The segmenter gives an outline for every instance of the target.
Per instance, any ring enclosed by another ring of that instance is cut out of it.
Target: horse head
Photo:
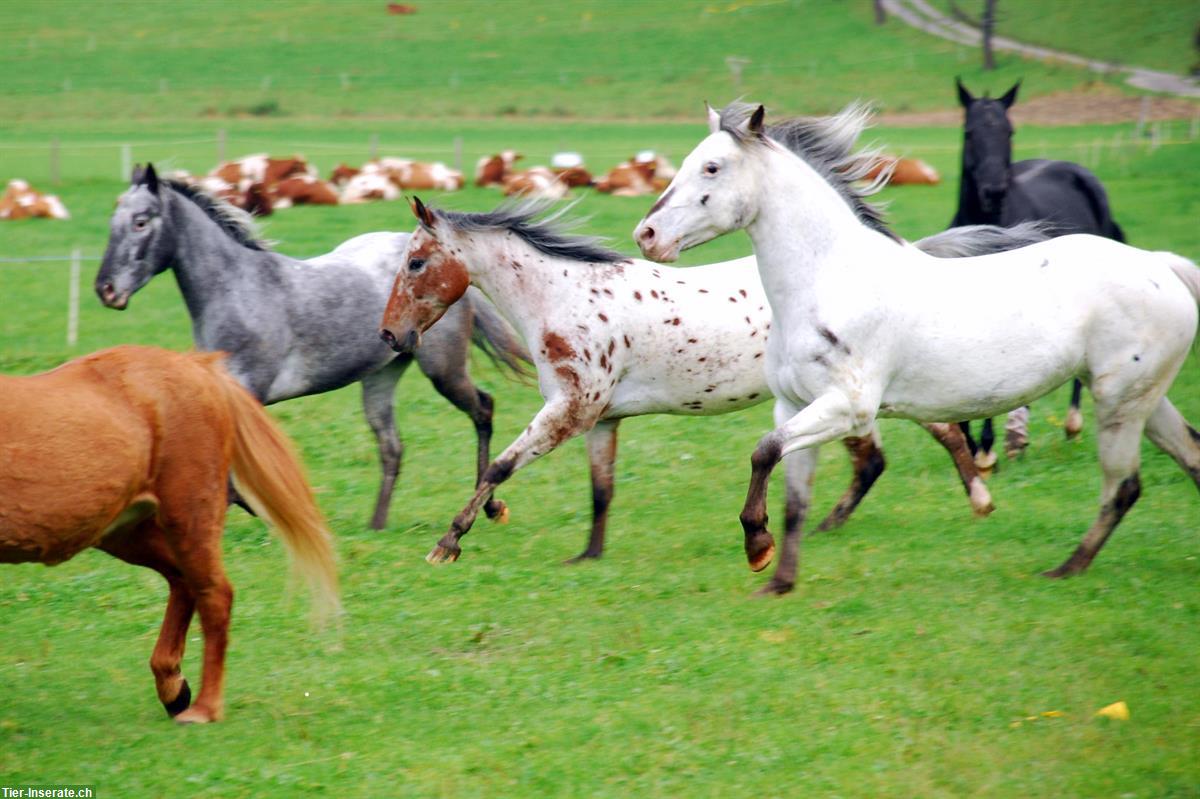
[[[764,108],[736,104],[719,113],[708,107],[710,133],[686,158],[666,190],[635,229],[634,238],[646,258],[665,263],[676,260],[680,252],[742,227],[757,216],[757,193],[752,173],[754,164],[750,144],[765,141],[763,128]]]
[[[130,188],[119,198],[110,221],[110,237],[93,286],[104,306],[123,311],[133,294],[169,265],[174,248],[174,238],[164,216],[165,204],[158,175],[151,163],[144,167],[134,167]]]
[[[465,264],[454,255],[451,248],[439,241],[439,236],[446,234],[435,212],[425,206],[418,198],[414,198],[412,209],[420,224],[409,240],[381,321],[380,338],[397,352],[410,353],[420,344],[421,334],[439,320],[446,310],[463,296],[470,284],[470,278]]]
[[[1015,101],[1020,83],[1015,84],[999,99],[973,97],[960,80],[956,80],[959,100],[965,110],[963,156],[963,170],[964,192],[968,184],[973,187],[974,199],[986,215],[999,218],[1008,189],[1011,171],[1013,127],[1006,113]]]

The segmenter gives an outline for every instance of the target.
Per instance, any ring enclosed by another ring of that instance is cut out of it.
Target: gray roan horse
[[[264,404],[328,391],[356,382],[362,383],[364,413],[378,441],[383,477],[370,526],[382,530],[404,451],[393,424],[393,396],[397,382],[414,359],[438,391],[472,419],[477,433],[477,477],[488,464],[494,400],[473,384],[466,369],[471,339],[491,358],[521,374],[528,355],[509,327],[478,294],[460,312],[458,304],[428,334],[414,355],[399,356],[379,340],[377,323],[385,307],[399,256],[404,252],[409,234],[378,232],[354,237],[329,253],[304,262],[272,251],[261,241],[249,216],[200,190],[160,178],[150,165],[134,172],[132,186],[121,197],[110,221],[110,237],[94,287],[105,306],[124,310],[133,294],[164,269],[173,269],[193,323],[193,337],[199,349],[228,351],[227,369]],[[489,517],[503,520],[508,514],[503,502],[491,498],[485,510]]]

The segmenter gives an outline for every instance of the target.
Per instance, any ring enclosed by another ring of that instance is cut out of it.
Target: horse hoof
[[[971,480],[969,495],[970,501],[974,514],[979,517],[985,517],[993,512],[995,508],[990,493],[984,484],[982,478],[976,478]]]
[[[1041,576],[1052,579],[1060,579],[1077,575],[1083,572],[1087,569],[1089,562],[1084,562],[1079,560],[1073,556],[1061,565],[1055,569],[1043,572]]]
[[[572,558],[563,561],[563,565],[575,565],[592,560],[597,560],[602,556],[598,553],[592,553],[588,551],[584,551],[584,552]]]
[[[754,535],[752,539],[748,539],[745,546],[748,564],[752,572],[760,572],[772,562],[775,550],[774,539],[768,531],[764,530]]]
[[[762,597],[767,596],[783,596],[793,591],[794,587],[794,582],[773,577],[762,587],[756,591],[754,595]]]
[[[189,707],[191,702],[191,694],[188,682],[184,679],[180,690],[175,699],[169,702],[162,703],[169,717],[175,718]]]
[[[1083,428],[1083,418],[1081,413],[1078,409],[1072,408],[1068,413],[1065,423],[1064,428],[1067,439],[1073,439],[1079,435]]]
[[[192,707],[175,716],[174,721],[179,725],[205,724],[214,722],[218,720],[217,715],[196,707]]]
[[[493,522],[500,524],[507,524],[510,519],[510,514],[508,506],[504,502],[500,501],[498,503],[500,507],[493,517]]]
[[[976,468],[984,475],[989,475],[994,469],[997,463],[998,457],[994,452],[986,452],[981,450],[974,457]]]
[[[438,564],[454,562],[458,559],[461,553],[461,548],[457,547],[448,547],[439,544],[432,549],[427,555],[425,559],[430,564]]]

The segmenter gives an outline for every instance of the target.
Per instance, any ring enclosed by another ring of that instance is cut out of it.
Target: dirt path
[[[1101,74],[1128,73],[1126,83],[1142,89],[1176,95],[1176,98],[1154,97],[1129,97],[1110,89],[1076,93],[1061,93],[1018,103],[1012,111],[1016,121],[1037,124],[1105,123],[1138,120],[1191,118],[1200,112],[1200,103],[1185,98],[1200,99],[1200,82],[1194,79],[1160,71],[1105,62],[1047,48],[1026,44],[1002,37],[993,37],[993,48],[1012,51],[1031,58],[1060,61],[1081,66]],[[962,44],[980,46],[982,36],[977,29],[941,14],[924,0],[882,0],[887,12],[905,23],[931,34]],[[958,124],[961,113],[948,111],[925,114],[898,115],[884,120],[892,124]]]

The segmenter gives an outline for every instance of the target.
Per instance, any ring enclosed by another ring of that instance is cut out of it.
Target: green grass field
[[[402,382],[396,409],[407,457],[387,531],[365,527],[377,485],[377,460],[354,387],[271,407],[298,445],[338,543],[346,616],[339,630],[311,631],[302,594],[287,578],[283,549],[258,521],[232,510],[225,540],[226,564],[237,593],[227,676],[227,720],[213,727],[178,729],[160,711],[147,664],[167,594],[159,577],[92,551],[51,570],[29,564],[0,569],[0,784],[93,784],[99,796],[462,796],[1179,797],[1200,795],[1200,601],[1197,491],[1164,455],[1144,446],[1143,496],[1086,576],[1060,583],[1036,576],[1068,555],[1093,517],[1099,484],[1090,404],[1082,441],[1062,439],[1065,390],[1033,406],[1031,450],[992,478],[996,514],[974,521],[946,456],[914,424],[883,422],[889,469],[845,529],[806,540],[798,590],[776,601],[751,598],[763,578],[745,570],[737,519],[754,442],[770,425],[769,407],[711,419],[648,417],[623,423],[607,558],[576,568],[560,564],[582,548],[591,515],[585,453],[578,440],[520,472],[498,493],[513,509],[510,525],[477,524],[457,565],[433,569],[421,560],[471,493],[472,428],[414,369]],[[0,60],[24,58],[22,47],[56,55],[57,74],[21,77],[0,99],[0,176],[50,181],[49,138],[60,137],[60,192],[74,218],[0,226],[0,258],[85,252],[79,346],[66,347],[67,264],[0,264],[0,372],[29,373],[122,341],[188,348],[191,328],[171,276],[159,276],[121,314],[101,308],[89,290],[117,192],[121,143],[131,143],[133,159],[204,171],[215,161],[215,131],[226,129],[228,153],[300,150],[322,167],[365,159],[372,134],[385,154],[452,159],[460,136],[463,160],[514,145],[534,164],[567,147],[601,167],[652,146],[679,160],[703,134],[698,101],[732,96],[724,54],[784,52],[797,64],[814,58],[828,82],[746,74],[746,92],[787,112],[825,111],[861,95],[888,107],[949,107],[956,51],[895,26],[874,32],[868,3],[699,4],[665,22],[667,5],[515,5],[490,23],[474,4],[423,4],[414,17],[387,17],[380,4],[342,5],[337,18],[302,5],[194,6],[52,4],[6,9]],[[1065,157],[1094,167],[1132,244],[1200,257],[1200,151],[1185,120],[1163,128],[1164,146],[1132,141],[1133,125],[1019,129],[1017,157]],[[940,128],[878,128],[871,138],[931,162],[948,178],[941,186],[887,190],[890,219],[909,238],[941,230],[954,212],[959,132]],[[362,231],[411,228],[409,210],[397,204],[280,211],[266,228],[285,253],[313,256]],[[538,395],[477,359],[472,373],[497,399],[495,451],[513,439],[540,405]],[[620,250],[652,200],[584,194],[576,211]],[[581,42],[611,31],[650,37],[659,68],[679,70],[674,83],[632,68],[633,44],[577,56]],[[832,446],[822,455],[813,516],[826,512],[850,478],[844,453]],[[1087,83],[1085,74],[1016,63],[994,85],[1022,74],[1036,93]],[[205,117],[262,99],[260,74],[269,62],[285,117]],[[1170,395],[1194,424],[1200,421],[1200,357],[1191,357]],[[912,67],[869,71],[830,58],[843,29],[868,38],[852,52]],[[433,198],[453,208],[489,209],[499,195],[474,189]],[[692,264],[748,252],[738,235],[687,254]],[[338,71],[370,68],[399,82],[340,90]],[[446,64],[474,60],[482,66],[445,91]],[[1129,722],[1093,718],[1096,709],[1121,699],[1130,705]],[[193,629],[184,672],[198,685],[199,625]],[[558,68],[612,79],[559,86]],[[521,26],[539,32],[558,49],[533,54]],[[653,100],[669,113],[632,112],[630,98]],[[547,122],[547,108],[570,95],[569,114]],[[436,89],[419,84],[416,71],[441,75]],[[778,521],[783,485],[773,485],[771,506]],[[301,63],[298,43],[312,45],[317,55]],[[341,114],[345,95],[363,102]],[[169,91],[151,97],[162,73]],[[359,30],[368,44],[345,48]]]

